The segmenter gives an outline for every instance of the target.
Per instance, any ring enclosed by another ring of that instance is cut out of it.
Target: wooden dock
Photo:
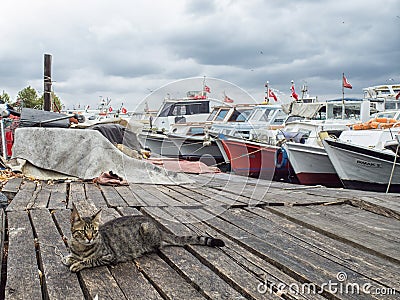
[[[394,299],[400,299],[400,195],[310,187],[251,179],[223,174],[194,176],[195,184],[177,186],[133,184],[115,187],[76,182],[51,184],[18,179],[10,180],[1,190],[12,200],[6,209],[1,211],[1,239],[3,251],[0,298],[11,299]],[[144,256],[134,261],[113,266],[87,269],[75,274],[61,263],[61,255],[68,254],[69,216],[72,201],[81,210],[89,212],[102,208],[103,222],[122,215],[144,214],[153,218],[167,230],[180,235],[196,233],[222,238],[227,246],[220,249],[196,246],[166,248],[157,253]]]

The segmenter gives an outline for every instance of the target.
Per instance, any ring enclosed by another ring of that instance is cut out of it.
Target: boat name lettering
[[[383,167],[382,166],[381,163],[371,162],[358,159],[356,159],[356,164],[368,167],[379,168]]]

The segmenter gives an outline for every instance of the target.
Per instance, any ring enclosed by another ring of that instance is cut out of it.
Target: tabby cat
[[[183,246],[189,244],[195,244],[204,245],[212,247],[222,247],[225,245],[222,240],[204,236],[178,236],[164,232],[150,218],[143,216],[126,216],[117,218],[100,225],[100,211],[89,217],[81,217],[74,204],[70,219],[72,236],[69,244],[71,253],[67,256],[63,258],[63,263],[68,266],[72,272],[77,272],[83,269],[97,266],[114,264],[131,260],[147,253],[156,251],[164,246]]]

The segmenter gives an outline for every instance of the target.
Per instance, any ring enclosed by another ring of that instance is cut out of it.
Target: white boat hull
[[[188,160],[199,160],[208,165],[215,165],[225,161],[223,155],[220,150],[215,141],[210,141],[210,145],[205,145],[203,138],[199,138],[187,136],[180,136],[168,135],[169,140],[173,142],[179,151],[182,158]]]
[[[286,142],[283,146],[287,153],[291,164],[300,183],[307,185],[323,185],[331,187],[341,187],[342,185],[340,180],[324,148],[317,146],[313,146],[305,144],[290,142]]]
[[[147,148],[150,149],[151,153],[167,157],[177,158],[181,157],[179,149],[176,146],[174,142],[169,139],[166,135],[157,133],[147,132],[142,132],[138,134],[138,139],[141,144],[143,148]]]
[[[346,188],[352,188],[365,190],[382,191],[386,191],[391,175],[393,167],[395,155],[389,151],[370,149],[366,147],[350,143],[345,143],[341,141],[328,138],[323,141],[327,153],[338,175]],[[400,192],[400,162],[399,159],[395,166],[389,192]]]

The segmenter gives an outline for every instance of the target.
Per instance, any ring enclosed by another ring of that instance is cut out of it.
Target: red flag
[[[210,88],[208,86],[204,86],[204,89],[203,90],[208,93],[210,93]]]
[[[291,87],[292,95],[291,96],[296,100],[298,100],[298,95],[296,94],[294,85],[293,83]]]
[[[400,91],[399,91],[395,98],[397,101],[400,97]]]
[[[225,103],[233,103],[234,101],[234,100],[225,95],[224,100]]]
[[[271,97],[276,101],[278,100],[277,97],[274,92],[270,89],[269,88],[268,94],[268,98],[272,98]]]
[[[346,88],[352,89],[352,85],[348,82],[347,78],[343,75],[343,87]]]
[[[108,112],[112,112],[113,110],[111,106],[110,106],[108,110],[110,111]]]
[[[125,114],[127,113],[127,109],[124,107],[122,107],[121,110],[122,113]]]

